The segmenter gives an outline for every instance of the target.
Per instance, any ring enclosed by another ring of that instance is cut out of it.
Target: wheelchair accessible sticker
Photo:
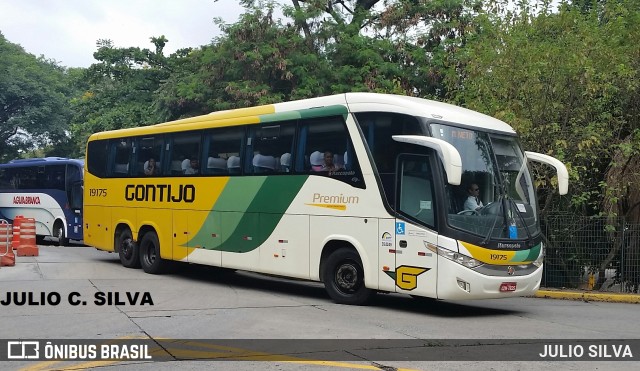
[[[396,234],[399,235],[405,235],[405,223],[403,222],[396,222]]]

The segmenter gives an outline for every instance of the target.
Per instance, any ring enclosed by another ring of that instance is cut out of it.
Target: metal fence
[[[565,213],[551,215],[541,222],[545,239],[546,252],[542,283],[543,288],[567,288],[628,293],[638,293],[640,282],[640,224],[629,223],[624,220],[601,217],[588,217]]]

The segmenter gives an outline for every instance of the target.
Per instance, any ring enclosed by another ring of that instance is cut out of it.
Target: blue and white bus
[[[60,245],[68,244],[69,239],[78,240],[83,240],[82,230],[83,214],[82,208],[83,192],[83,160],[53,157],[27,159],[13,160],[5,164],[0,164],[0,218],[12,222],[15,217],[19,215],[29,218],[34,218],[36,222],[36,234],[39,241],[49,236],[56,237]]]

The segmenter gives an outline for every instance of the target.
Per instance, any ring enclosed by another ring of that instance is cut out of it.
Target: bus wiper
[[[508,197],[507,198],[513,207],[515,207],[515,211],[518,215],[522,224],[523,225],[527,235],[527,244],[530,248],[533,242],[529,229],[523,217],[519,211],[516,203],[512,198]]]
[[[484,239],[481,241],[481,245],[487,245],[487,244],[491,239],[491,235],[496,224],[498,218],[498,214],[496,214],[492,225]],[[504,196],[505,195],[501,194],[496,202],[501,204]],[[502,204],[501,207],[503,207]]]

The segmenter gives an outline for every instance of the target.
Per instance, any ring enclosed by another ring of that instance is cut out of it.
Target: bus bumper
[[[541,266],[531,274],[518,276],[514,275],[492,276],[482,274],[461,265],[450,260],[438,257],[438,266],[437,293],[438,299],[453,300],[486,299],[527,296],[534,295],[540,286],[543,270]],[[505,266],[505,272],[507,272],[507,266]]]

